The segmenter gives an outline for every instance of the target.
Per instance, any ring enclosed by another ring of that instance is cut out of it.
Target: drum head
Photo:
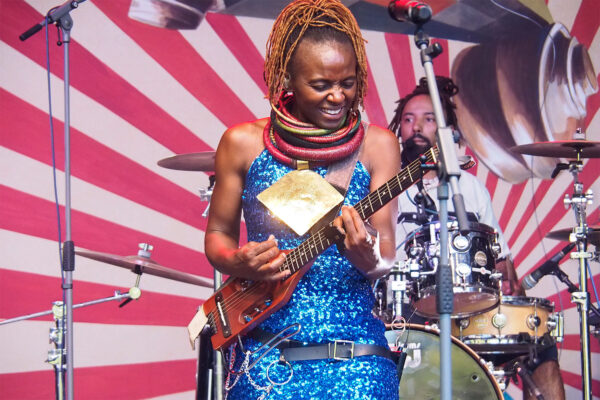
[[[400,399],[440,399],[440,367],[439,336],[436,331],[426,329],[421,325],[408,325],[407,330],[387,330],[386,336],[391,346],[397,343],[404,345],[407,356],[400,382],[399,391]],[[452,364],[452,399],[474,399],[478,400],[489,399],[503,399],[502,393],[497,383],[486,367],[480,364],[480,359],[474,352],[454,338],[452,338],[451,354]]]
[[[500,298],[496,289],[481,286],[464,288],[455,286],[453,289],[454,293],[452,318],[462,318],[479,314],[494,308],[498,305]],[[436,302],[436,286],[424,289],[422,298],[415,301],[415,305],[416,313],[427,318],[438,318]]]

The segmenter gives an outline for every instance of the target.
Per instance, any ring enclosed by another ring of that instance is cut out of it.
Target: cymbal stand
[[[563,200],[565,207],[573,209],[577,225],[570,236],[570,242],[577,242],[577,251],[571,252],[571,258],[579,260],[579,290],[571,292],[571,301],[577,305],[580,319],[581,358],[583,385],[582,392],[584,400],[591,400],[592,396],[591,382],[590,333],[588,319],[588,311],[590,307],[589,296],[587,289],[587,279],[588,259],[592,258],[593,254],[587,251],[587,234],[586,209],[587,205],[592,203],[593,198],[593,194],[591,190],[583,192],[583,184],[579,181],[578,177],[583,168],[583,164],[580,159],[580,152],[578,151],[576,160],[569,162],[569,170],[574,177],[573,192],[572,198],[567,193]]]
[[[201,201],[207,201],[208,203],[207,207],[206,208],[202,214],[202,217],[206,218],[208,215],[209,210],[210,206],[210,200],[213,192],[215,181],[215,175],[213,174],[214,175],[209,175],[209,185],[207,189],[199,189]]]
[[[48,359],[45,361],[54,366],[55,376],[55,389],[56,399],[60,400],[64,399],[65,387],[65,372],[67,368],[67,350],[65,347],[65,332],[67,328],[64,316],[67,311],[63,301],[54,301],[51,310],[30,314],[0,321],[0,325],[4,325],[24,320],[38,317],[46,315],[53,314],[55,322],[55,327],[51,328],[49,334],[50,342],[54,344],[54,348],[48,351]],[[141,291],[137,286],[133,286],[127,293],[120,293],[117,289],[113,296],[90,301],[83,303],[72,305],[72,309],[88,306],[114,300],[119,301],[126,298],[125,302],[139,298],[141,295]],[[124,306],[124,302],[119,306]]]
[[[122,293],[118,290],[115,290],[113,296],[90,301],[73,305],[73,309],[84,307],[101,303],[109,301],[117,301],[130,298],[134,300],[141,296],[141,290],[137,287],[131,287],[127,293]],[[17,317],[0,321],[0,325],[5,325],[11,323],[17,322],[23,320],[34,318],[46,315],[53,314],[56,303],[63,303],[61,302],[54,302],[53,309]]]

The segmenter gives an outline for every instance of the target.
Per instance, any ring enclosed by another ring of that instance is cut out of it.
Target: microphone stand
[[[22,42],[43,28],[45,25],[55,23],[59,26],[62,32],[62,42],[64,53],[64,117],[65,187],[65,225],[66,235],[62,253],[62,269],[64,273],[64,279],[62,287],[64,294],[66,310],[66,364],[67,372],[66,399],[72,400],[74,395],[73,372],[74,349],[73,342],[73,280],[72,275],[75,268],[75,248],[74,243],[71,239],[71,202],[70,149],[70,103],[69,90],[70,86],[69,75],[69,56],[70,34],[73,25],[73,21],[70,15],[70,11],[78,7],[79,3],[86,0],[72,0],[50,10],[43,21],[35,25],[21,35]]]
[[[468,221],[462,195],[459,190],[458,182],[461,172],[455,150],[453,133],[451,128],[447,127],[433,68],[432,59],[441,53],[443,49],[438,42],[429,47],[429,38],[422,28],[422,24],[418,24],[414,36],[415,45],[420,49],[421,61],[425,71],[430,97],[433,105],[437,126],[437,141],[440,157],[438,171],[440,184],[438,188],[438,196],[440,207],[440,263],[436,275],[436,285],[437,289],[436,306],[439,315],[440,331],[440,399],[445,400],[452,400],[451,317],[453,310],[453,286],[452,271],[449,265],[448,232],[448,184],[450,184],[453,194],[452,200],[458,221],[460,233],[468,234]]]

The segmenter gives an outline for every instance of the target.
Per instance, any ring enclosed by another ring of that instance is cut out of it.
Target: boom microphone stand
[[[441,400],[452,400],[451,319],[454,298],[452,270],[449,265],[448,232],[448,185],[449,183],[453,194],[452,199],[458,222],[460,232],[464,234],[468,233],[468,222],[463,199],[458,186],[458,179],[461,173],[454,145],[454,135],[451,128],[447,127],[439,95],[432,63],[432,59],[443,51],[438,42],[429,47],[429,36],[423,31],[422,26],[418,24],[414,37],[415,43],[420,50],[422,64],[426,75],[430,97],[433,105],[437,126],[437,142],[440,155],[440,162],[438,168],[438,174],[440,178],[440,185],[438,189],[438,196],[440,207],[440,265],[436,274],[436,285],[437,289],[436,306],[439,315],[440,331],[440,378]]]
[[[423,25],[430,20],[432,13],[430,8],[424,4],[420,3],[413,6],[401,1],[392,1],[387,9],[395,20],[409,20],[416,24],[414,39],[416,46],[420,49],[421,60],[427,80],[429,93],[433,106],[437,127],[437,141],[440,157],[438,169],[440,184],[438,188],[438,196],[440,207],[440,260],[436,275],[436,286],[437,290],[436,303],[440,326],[440,376],[441,400],[452,400],[451,322],[450,318],[453,311],[453,292],[452,271],[449,266],[448,231],[448,183],[450,184],[453,194],[452,200],[458,221],[460,233],[468,234],[468,222],[463,198],[458,186],[458,179],[461,173],[454,145],[454,135],[452,129],[447,127],[436,82],[432,59],[443,52],[439,42],[429,46],[429,38],[423,29]]]
[[[73,379],[73,297],[72,289],[73,285],[72,273],[75,267],[74,243],[71,239],[71,207],[70,162],[70,133],[69,58],[70,32],[73,25],[73,21],[69,13],[85,0],[73,0],[65,3],[49,11],[44,20],[32,27],[20,36],[21,41],[25,40],[40,30],[46,25],[56,23],[62,31],[62,41],[64,52],[64,107],[65,183],[65,221],[66,239],[63,245],[62,258],[62,268],[65,276],[62,288],[64,292],[66,311],[66,345],[67,383],[66,387],[67,399],[72,400],[74,392]]]

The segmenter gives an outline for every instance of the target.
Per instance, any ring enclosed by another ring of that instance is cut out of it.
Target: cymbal
[[[177,155],[163,159],[158,161],[158,165],[165,168],[188,171],[214,171],[215,159],[216,152],[212,151],[205,151],[207,152],[190,153]]]
[[[576,158],[578,153],[580,158],[600,158],[600,142],[596,141],[576,140],[564,140],[560,141],[535,142],[528,144],[511,147],[510,150],[517,153],[538,156],[562,158]]]
[[[138,268],[144,273],[178,281],[192,284],[200,286],[213,288],[213,282],[211,280],[194,275],[174,270],[160,265],[150,258],[142,257],[137,255],[133,256],[127,256],[123,257],[109,254],[90,251],[84,251],[78,250],[74,252],[81,256],[102,262],[128,269],[134,272]]]
[[[600,225],[593,226],[588,226],[587,239],[589,244],[591,244],[597,247],[600,247]],[[559,240],[564,241],[569,241],[569,237],[573,230],[569,228],[549,232],[550,233],[546,234],[546,238]]]

